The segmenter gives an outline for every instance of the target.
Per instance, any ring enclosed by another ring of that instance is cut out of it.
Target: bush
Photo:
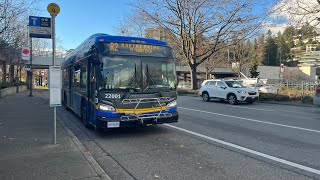
[[[313,104],[313,97],[309,96],[306,96],[302,98],[302,103],[307,104]]]
[[[194,95],[198,95],[198,90],[191,90],[179,89],[177,90],[178,94],[178,95],[189,94]]]
[[[27,85],[26,82],[20,81],[16,82],[4,82],[0,83],[0,89],[2,89],[16,86]]]
[[[289,96],[287,95],[278,94],[266,93],[260,93],[259,100],[262,101],[289,101],[291,100]]]

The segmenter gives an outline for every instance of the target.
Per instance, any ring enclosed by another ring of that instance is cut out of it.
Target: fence
[[[285,94],[291,96],[299,97],[302,98],[306,96],[314,96],[315,94],[316,89],[319,84],[319,83],[312,81],[314,82],[296,81],[292,82],[286,81],[288,82],[285,82],[274,84],[275,88],[276,87],[278,95],[279,94]]]

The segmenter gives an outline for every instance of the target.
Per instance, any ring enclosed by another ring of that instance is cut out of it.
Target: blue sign
[[[45,17],[43,17],[29,16],[29,35],[30,37],[39,38],[51,38],[51,18]]]

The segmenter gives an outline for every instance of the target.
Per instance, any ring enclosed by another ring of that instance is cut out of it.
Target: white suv
[[[258,99],[259,94],[258,90],[251,88],[246,87],[241,84],[241,82],[234,80],[205,80],[202,84],[200,89],[199,94],[203,99],[205,101],[210,101],[211,98],[219,99],[223,101],[227,100],[229,103],[233,105],[238,103],[239,101],[244,102],[251,104],[256,100]]]

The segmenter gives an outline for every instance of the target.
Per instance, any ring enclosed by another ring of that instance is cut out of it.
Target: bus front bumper
[[[149,118],[135,119],[116,117],[99,117],[97,118],[96,127],[100,129],[107,129],[116,128],[129,127],[148,126],[159,124],[168,123],[173,123],[178,122],[178,112],[171,112],[170,115],[171,113],[170,117],[163,117],[161,116],[157,118]]]

